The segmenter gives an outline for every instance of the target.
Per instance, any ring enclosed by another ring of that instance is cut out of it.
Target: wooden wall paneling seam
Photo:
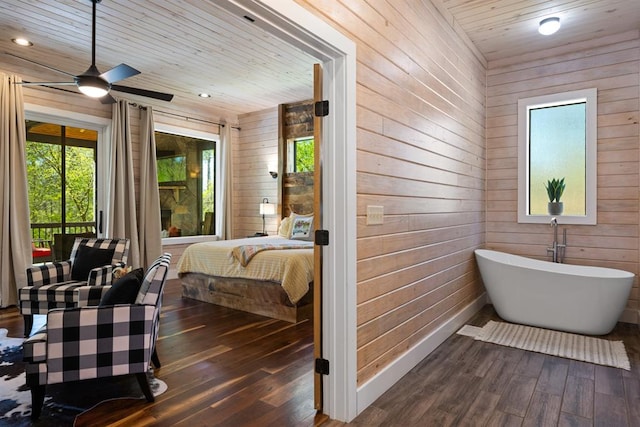
[[[413,304],[422,299],[426,298],[430,301],[434,301],[434,291],[442,286],[442,283],[447,283],[458,280],[463,280],[467,281],[469,275],[476,275],[474,261],[466,259],[464,263],[449,267],[426,276],[418,281],[399,288],[385,295],[384,298],[377,298],[358,305],[358,326],[361,326],[374,320],[382,317],[394,310],[402,306],[402,312],[408,314],[409,305]],[[364,333],[358,336],[359,342],[366,342],[372,337],[367,337]]]
[[[424,292],[419,296],[404,302],[401,300],[407,295],[401,295],[401,291],[411,292],[411,289],[405,289],[401,290],[395,295],[391,295],[382,299],[389,304],[385,307],[379,307],[380,313],[376,316],[372,316],[358,325],[358,347],[362,346],[374,341],[379,337],[394,329],[396,325],[401,325],[412,320],[420,315],[431,307],[437,304],[445,298],[472,283],[478,277],[471,271],[450,279],[441,284],[432,283],[432,286],[426,288]],[[397,297],[396,305],[386,300],[394,301],[394,297]]]
[[[438,327],[438,320],[452,315],[467,305],[476,297],[474,284],[470,284],[421,314],[418,318],[423,321],[419,323],[407,322],[397,329],[390,331],[387,335],[393,334],[404,338],[400,341],[385,335],[386,341],[379,338],[377,342],[373,342],[358,350],[358,383],[364,382],[378,371],[380,366],[385,366],[417,343],[425,336]],[[391,342],[396,343],[391,347],[385,345]]]

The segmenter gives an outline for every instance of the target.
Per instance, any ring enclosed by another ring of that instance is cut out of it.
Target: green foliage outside
[[[31,223],[60,223],[62,219],[62,145],[27,141],[26,148],[27,175],[29,194],[30,217]],[[90,148],[66,146],[66,181],[65,185],[66,205],[66,222],[87,222],[94,221],[95,201],[94,187],[95,177],[95,171],[94,150]],[[41,236],[50,239],[52,236]]]
[[[311,137],[311,139],[296,141],[295,151],[296,155],[295,163],[296,165],[295,172],[310,172],[314,170],[314,141]]]

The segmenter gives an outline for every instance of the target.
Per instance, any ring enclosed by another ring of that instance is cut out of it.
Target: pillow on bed
[[[313,216],[305,216],[295,215],[292,222],[291,239],[298,240],[302,240],[313,241]]]
[[[285,238],[290,239],[293,223],[293,219],[290,215],[282,220],[278,231],[278,235]]]

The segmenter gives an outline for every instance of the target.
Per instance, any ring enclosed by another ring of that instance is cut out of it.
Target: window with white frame
[[[582,90],[521,99],[518,103],[518,223],[539,223],[548,222],[551,216],[561,217],[564,224],[596,224],[597,197],[596,193],[597,175],[596,167],[597,141],[597,89]],[[562,180],[564,189],[559,200],[553,197],[553,184]],[[549,203],[562,202],[562,214],[555,214]]]

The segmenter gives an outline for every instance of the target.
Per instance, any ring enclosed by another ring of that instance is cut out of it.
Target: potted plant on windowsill
[[[549,198],[548,209],[548,213],[551,215],[561,215],[563,211],[563,204],[560,200],[565,188],[564,176],[562,179],[558,179],[554,178],[548,181],[545,186]]]

